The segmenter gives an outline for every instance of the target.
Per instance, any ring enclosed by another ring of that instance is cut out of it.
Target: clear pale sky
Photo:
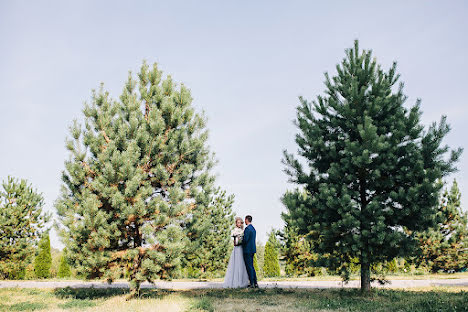
[[[452,147],[464,146],[466,151],[458,166],[461,171],[449,178],[458,178],[462,191],[462,204],[468,205],[467,155],[468,113],[466,93],[468,86],[468,1],[320,1],[159,1],[0,1],[0,180],[10,175],[28,179],[45,197],[47,211],[53,211],[53,204],[58,195],[61,172],[67,154],[64,145],[67,129],[74,118],[80,118],[83,102],[90,99],[91,90],[102,82],[116,99],[119,95],[129,70],[137,71],[143,59],[158,63],[163,71],[190,87],[196,108],[206,112],[210,134],[210,144],[219,161],[216,171],[219,185],[236,195],[235,211],[239,215],[252,214],[260,240],[265,242],[266,232],[273,228],[282,228],[280,197],[289,187],[281,162],[283,148],[295,151],[294,137],[296,130],[292,123],[299,94],[312,100],[324,90],[324,71],[334,72],[335,65],[344,57],[344,49],[352,46],[354,39],[359,39],[362,48],[372,49],[378,61],[387,68],[396,59],[410,106],[418,98],[422,98],[423,122],[427,125],[446,114],[453,129],[445,142]],[[58,238],[53,233],[52,246],[61,247]]]

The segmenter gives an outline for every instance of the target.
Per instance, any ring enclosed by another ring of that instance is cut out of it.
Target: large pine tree
[[[204,118],[194,111],[190,91],[183,85],[177,86],[169,75],[165,80],[155,63],[151,68],[144,62],[136,80],[130,73],[119,100],[114,100],[101,88],[93,93],[91,102],[84,107],[84,127],[75,122],[70,129],[71,135],[66,144],[71,156],[65,163],[62,194],[56,205],[59,217],[63,227],[62,236],[72,262],[78,273],[90,278],[104,277],[110,281],[121,276],[128,276],[133,295],[138,294],[141,282],[170,278],[180,265],[180,258],[187,240],[182,227],[187,218],[199,209],[203,210],[211,204],[215,177],[209,172],[214,162],[206,143],[208,137]]]
[[[427,265],[432,272],[438,272],[439,270],[450,271],[450,270],[457,271],[468,267],[468,214],[461,209],[461,195],[456,181],[454,181],[450,190],[446,190],[441,197],[438,213],[438,221],[435,227],[423,232],[417,235],[421,246],[421,255],[418,257],[422,264]]]
[[[308,195],[296,207],[288,207],[289,218],[301,234],[315,233],[318,242],[315,246],[315,251],[327,259],[327,265],[340,267],[346,272],[346,265],[358,258],[361,269],[361,289],[370,290],[370,269],[373,264],[414,252],[415,246],[414,231],[424,229],[434,223],[437,206],[437,195],[442,185],[436,181],[456,170],[454,165],[461,153],[461,149],[451,151],[447,158],[448,147],[442,145],[442,141],[450,129],[444,116],[438,125],[434,122],[426,131],[420,121],[420,101],[410,108],[404,107],[406,97],[403,93],[403,84],[396,85],[399,79],[395,63],[388,71],[384,71],[372,56],[372,51],[360,51],[357,40],[354,47],[346,51],[346,56],[337,67],[337,76],[331,77],[326,73],[326,92],[312,103],[301,97],[296,122],[299,132],[296,138],[300,159],[285,151],[286,172],[290,177],[290,181],[304,188]]]
[[[30,256],[34,254],[34,247],[49,217],[48,215],[43,213],[42,209],[44,204],[43,196],[39,193],[25,180],[20,180],[10,177],[4,181],[0,190],[0,278],[9,278],[14,279],[23,277],[25,273],[25,269]]]

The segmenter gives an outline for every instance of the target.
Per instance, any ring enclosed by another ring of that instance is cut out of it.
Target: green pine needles
[[[65,278],[70,277],[72,273],[71,270],[70,266],[67,259],[67,254],[66,249],[64,249],[61,256],[58,270],[57,275],[60,278]]]
[[[0,278],[5,279],[17,279],[24,278],[26,267],[34,254],[34,248],[41,234],[45,224],[48,220],[49,216],[43,213],[42,209],[44,204],[43,196],[39,193],[25,180],[19,180],[8,176],[8,180],[3,182],[0,188]]]
[[[261,274],[263,277],[263,271],[260,271],[258,257],[256,252],[254,255],[253,261],[253,265],[257,275],[257,280]]]
[[[312,252],[313,248],[313,242],[306,237],[298,235],[297,233],[286,225],[282,234],[282,238],[284,243],[283,250],[283,254],[285,261],[285,273],[289,276],[299,276],[303,275],[310,276],[322,275],[322,268],[313,265],[317,259],[317,255]]]
[[[91,103],[84,105],[84,126],[75,122],[70,129],[71,136],[66,144],[71,156],[65,163],[62,194],[56,205],[62,228],[61,234],[77,273],[88,278],[104,277],[110,281],[125,276],[130,282],[133,295],[138,294],[141,282],[172,278],[180,266],[182,253],[188,241],[184,225],[199,210],[204,211],[213,202],[215,177],[209,172],[214,163],[206,142],[208,137],[204,118],[194,111],[190,91],[183,85],[177,86],[169,75],[165,80],[155,63],[151,68],[144,62],[136,80],[130,73],[119,100],[114,100],[101,88],[93,93]]]
[[[441,197],[437,215],[438,219],[436,226],[418,234],[421,248],[421,255],[418,256],[420,264],[425,265],[429,268],[431,272],[436,273],[439,271],[460,271],[468,267],[468,214],[461,208],[461,194],[456,181],[454,181],[450,189],[444,191]]]
[[[38,244],[38,252],[35,258],[34,263],[34,271],[37,278],[50,278],[50,270],[52,265],[52,261],[50,241],[49,232],[45,232]]]
[[[228,263],[232,248],[232,239],[230,235],[231,231],[234,226],[234,216],[232,212],[232,206],[234,202],[234,195],[228,196],[225,191],[217,189],[213,195],[210,204],[204,205],[198,209],[194,209],[191,218],[187,220],[185,227],[189,241],[187,248],[184,252],[183,265],[190,274],[191,277],[207,277],[220,276],[224,273]]]
[[[267,243],[265,245],[264,260],[263,269],[263,273],[265,277],[276,277],[280,276],[279,252],[279,243],[273,230],[269,236]]]
[[[420,101],[410,108],[405,107],[406,97],[403,93],[403,83],[398,84],[399,76],[396,72],[396,63],[386,72],[379,66],[369,50],[360,51],[357,40],[353,48],[346,51],[346,56],[337,67],[337,76],[331,77],[326,73],[326,92],[312,103],[301,97],[296,122],[299,132],[296,138],[300,160],[285,151],[284,162],[291,182],[296,183],[301,189],[283,195],[289,201],[296,201],[296,205],[287,207],[288,211],[283,218],[303,235],[310,235],[315,240],[314,249],[325,260],[323,265],[331,269],[338,268],[346,279],[353,259],[358,259],[361,270],[361,289],[370,290],[370,269],[373,264],[387,261],[397,257],[414,253],[416,246],[415,231],[422,230],[434,224],[438,200],[438,193],[442,186],[438,181],[456,170],[454,166],[461,154],[461,149],[449,151],[449,147],[442,145],[442,141],[450,129],[444,116],[439,124],[433,123],[426,131],[421,123]],[[305,197],[300,193],[306,191]]]

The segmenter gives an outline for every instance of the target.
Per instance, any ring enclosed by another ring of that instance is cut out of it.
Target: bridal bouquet
[[[231,232],[231,236],[233,237],[234,241],[234,246],[238,246],[242,244],[243,237],[244,233],[242,229],[237,227]]]

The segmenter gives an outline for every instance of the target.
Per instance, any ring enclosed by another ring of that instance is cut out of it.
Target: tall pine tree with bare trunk
[[[119,100],[112,99],[102,87],[93,93],[91,103],[84,105],[84,126],[75,121],[70,129],[70,138],[65,142],[71,156],[65,163],[62,194],[56,205],[62,229],[61,234],[68,251],[68,256],[79,274],[89,278],[105,278],[109,281],[122,277],[129,278],[133,296],[138,293],[142,282],[171,278],[180,266],[180,258],[188,240],[183,225],[199,209],[203,210],[211,204],[212,194],[216,191],[214,175],[209,172],[215,162],[206,142],[208,137],[204,118],[193,110],[191,92],[183,85],[176,85],[169,75],[166,79],[156,65],[150,67],[144,62],[136,80],[130,73]]]
[[[416,246],[415,232],[434,224],[437,210],[438,194],[443,185],[437,181],[457,169],[453,166],[461,154],[461,149],[449,151],[442,141],[450,129],[443,116],[439,124],[434,123],[426,130],[421,123],[420,101],[408,108],[404,105],[406,98],[403,92],[403,83],[398,84],[399,77],[395,62],[388,71],[384,71],[372,56],[372,51],[360,51],[357,40],[353,48],[346,50],[346,56],[336,68],[337,76],[325,75],[326,95],[318,96],[316,101],[310,102],[301,97],[297,112],[296,124],[299,130],[296,141],[300,158],[285,151],[284,161],[290,180],[301,188],[297,191],[285,195],[295,196],[305,190],[306,198],[297,198],[298,205],[287,207],[288,221],[303,235],[315,235],[314,251],[321,255],[327,267],[340,269],[346,279],[349,271],[348,267],[353,259],[359,259],[361,271],[361,290],[370,290],[372,264],[414,253]]]

